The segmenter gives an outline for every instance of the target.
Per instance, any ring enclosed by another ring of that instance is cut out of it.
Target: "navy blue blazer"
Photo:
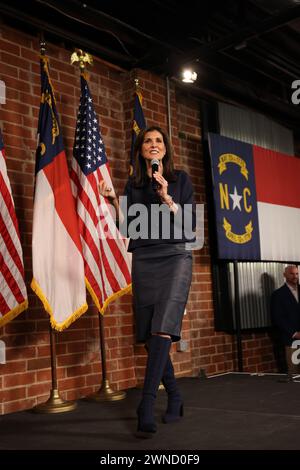
[[[175,203],[180,204],[183,211],[185,204],[192,210],[187,210],[182,218],[179,211],[178,217],[166,209],[166,213],[170,218],[170,236],[163,238],[161,227],[161,214],[159,217],[157,238],[152,236],[151,228],[155,223],[155,218],[151,210],[152,203],[157,209],[156,215],[158,214],[161,203],[160,199],[157,194],[153,191],[150,178],[146,185],[138,188],[133,185],[131,178],[127,182],[124,193],[127,198],[127,211],[122,203],[121,208],[124,215],[127,214],[124,220],[124,223],[119,225],[120,230],[123,235],[128,237],[126,223],[131,222],[135,219],[140,219],[136,231],[138,236],[140,230],[139,223],[144,222],[144,228],[147,227],[147,233],[145,238],[138,237],[130,239],[128,251],[134,251],[136,248],[164,243],[190,243],[195,241],[195,234],[193,231],[196,225],[196,217],[193,186],[189,176],[184,170],[174,170],[176,181],[169,181],[168,189],[168,193],[173,199]],[[140,217],[140,211],[134,216],[128,214],[128,209],[135,204],[142,204],[147,208],[146,219]],[[183,230],[183,223],[188,214],[190,215],[192,224]],[[180,236],[175,237],[175,226],[179,231]]]
[[[289,346],[292,344],[293,340],[292,336],[296,331],[300,331],[300,303],[298,303],[287,285],[285,283],[283,286],[273,292],[271,298],[271,316],[273,324],[278,330],[284,345]]]

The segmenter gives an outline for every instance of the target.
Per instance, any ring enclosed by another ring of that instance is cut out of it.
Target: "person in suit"
[[[284,269],[285,284],[273,292],[271,298],[271,315],[273,324],[278,330],[281,341],[285,348],[285,353],[288,371],[289,374],[300,374],[300,366],[293,363],[292,356],[296,349],[292,347],[294,340],[300,340],[300,316],[299,275],[297,266],[293,265],[289,265]]]

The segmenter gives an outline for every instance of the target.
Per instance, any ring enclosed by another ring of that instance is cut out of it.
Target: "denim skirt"
[[[181,328],[183,316],[188,297],[192,276],[192,256],[191,251],[185,249],[185,243],[168,243],[164,244],[152,245],[135,249],[132,255],[132,275],[133,307],[135,318],[135,330],[137,342],[145,342],[153,333],[164,333],[171,336],[172,341],[179,341],[181,337]]]

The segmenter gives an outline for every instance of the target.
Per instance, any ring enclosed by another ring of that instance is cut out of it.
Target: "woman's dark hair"
[[[147,168],[145,160],[141,154],[141,150],[144,140],[146,133],[154,131],[158,131],[162,135],[164,144],[166,148],[166,153],[163,159],[163,173],[164,177],[168,182],[177,180],[174,171],[172,150],[169,138],[165,131],[164,131],[158,126],[151,126],[140,131],[135,142],[134,149],[134,161],[135,169],[132,178],[133,185],[137,187],[141,187],[145,185],[149,180],[147,172]]]

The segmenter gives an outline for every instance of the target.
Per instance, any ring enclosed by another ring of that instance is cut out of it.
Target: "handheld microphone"
[[[159,186],[159,183],[157,182],[153,176],[154,172],[158,171],[159,167],[159,160],[157,159],[153,159],[151,160],[152,174],[152,187],[154,191],[158,191],[157,190]]]

